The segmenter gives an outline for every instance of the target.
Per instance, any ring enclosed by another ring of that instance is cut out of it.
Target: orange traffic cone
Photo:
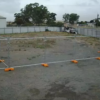
[[[3,71],[7,72],[10,71],[14,71],[14,68],[7,68]]]
[[[42,66],[47,67],[49,67],[49,65],[45,63],[46,64],[42,64]]]
[[[100,57],[95,58],[98,60],[100,60]]]
[[[74,60],[70,61],[76,64],[79,62],[76,60]]]
[[[97,52],[100,53],[100,51]]]
[[[4,62],[4,60],[0,60],[0,62]]]

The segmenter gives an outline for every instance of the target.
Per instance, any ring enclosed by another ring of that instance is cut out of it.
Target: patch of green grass
[[[5,37],[9,37],[18,38],[22,37],[20,38],[31,37],[38,36],[36,37],[41,36],[73,36],[73,34],[71,34],[64,32],[36,32],[28,33],[30,32],[26,33],[21,33],[17,34],[19,33],[6,34],[1,34],[0,36]]]

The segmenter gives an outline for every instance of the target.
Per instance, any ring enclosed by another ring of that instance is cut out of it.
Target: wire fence
[[[56,32],[63,32],[64,31],[64,27],[56,27],[42,26],[34,26],[30,27],[14,27],[0,28],[0,34],[12,34],[17,33],[15,34],[20,33],[25,33],[38,32],[43,32],[47,31]],[[100,30],[95,28],[83,28],[77,27],[76,29],[79,35],[80,34],[87,36],[96,37],[100,37]]]
[[[67,62],[75,59],[80,60],[88,60],[93,59],[99,56],[96,50],[94,50],[92,46],[91,46],[85,41],[90,39],[91,38],[87,36],[83,36],[75,35],[73,36],[56,36],[52,37],[46,36],[41,37],[23,38],[4,38],[0,37],[0,59],[6,61],[1,65],[0,63],[0,68],[2,69],[6,67],[15,67],[13,68],[20,67],[26,67],[35,65],[39,65],[43,63],[49,63],[47,64],[58,63]],[[95,43],[95,40],[94,41]]]
[[[100,38],[100,30],[98,30],[94,28],[78,28],[80,27],[76,28],[79,34],[81,34],[87,36]]]
[[[32,27],[10,27],[4,28],[0,28],[0,34],[7,34],[20,33],[24,33],[37,32],[45,32],[46,30],[51,31],[61,32],[62,31],[62,27],[55,27],[41,26],[34,26]]]

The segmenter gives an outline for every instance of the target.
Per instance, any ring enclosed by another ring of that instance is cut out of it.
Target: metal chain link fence
[[[53,32],[63,32],[64,31],[64,27],[57,27],[43,26],[33,26],[31,27],[14,27],[0,28],[0,34],[10,34],[14,33],[12,34],[17,33],[25,33],[38,32],[50,31]],[[86,36],[96,37],[100,37],[100,30],[95,28],[82,28],[78,27],[76,28],[78,32],[78,33]]]

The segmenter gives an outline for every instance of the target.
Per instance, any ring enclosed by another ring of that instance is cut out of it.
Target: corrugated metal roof
[[[6,17],[0,16],[0,19],[6,19]]]

